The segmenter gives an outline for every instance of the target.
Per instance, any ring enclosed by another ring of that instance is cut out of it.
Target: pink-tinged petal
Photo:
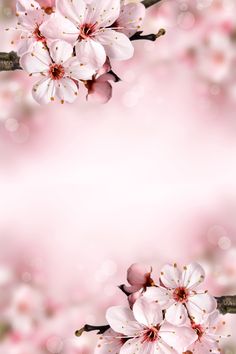
[[[177,354],[177,351],[166,343],[165,341],[161,340],[159,340],[155,347],[155,351],[154,354]]]
[[[190,327],[185,326],[177,327],[165,322],[161,327],[159,334],[163,341],[167,343],[168,345],[172,347],[177,351],[181,353],[185,352],[190,345],[195,342],[198,338],[198,337],[195,331]]]
[[[202,322],[205,315],[211,313],[216,310],[217,306],[217,302],[216,302],[215,298],[207,293],[201,293],[203,294],[198,294],[191,296],[186,304],[187,307],[190,315],[194,321],[198,324]]]
[[[197,263],[192,263],[184,267],[182,274],[182,284],[183,286],[188,288],[189,289],[193,289],[195,288],[204,281],[205,276],[205,272],[203,268]]]
[[[142,296],[142,292],[141,291],[137,291],[128,296],[128,301],[131,308],[133,308],[134,303]]]
[[[60,80],[59,80],[56,85],[56,96],[60,99],[61,103],[67,102],[70,103],[74,102],[78,95],[78,88],[74,81],[68,78],[64,78]]]
[[[89,63],[95,67],[97,69],[101,68],[104,64],[106,60],[106,55],[105,50],[101,44],[91,39],[86,39],[88,40],[83,40],[79,42],[77,42],[76,47],[76,55],[78,59],[80,62],[85,64]]]
[[[40,10],[29,11],[27,12],[19,13],[17,20],[17,24],[22,27],[28,30],[29,31],[33,32],[34,30],[35,29],[42,24],[45,18],[45,13],[44,11],[40,9]]]
[[[120,349],[121,348],[123,344],[122,339],[122,335],[115,332],[111,329],[110,329],[104,333],[104,334],[100,336],[95,349],[95,354],[107,354],[107,353],[111,354],[115,354],[119,353]]]
[[[54,8],[56,4],[55,5],[56,1],[57,0],[37,0],[37,1],[41,7],[46,8]]]
[[[46,104],[55,99],[55,84],[52,79],[47,78],[44,78],[35,85],[34,86],[32,92],[33,98],[40,104]]]
[[[163,317],[162,310],[159,304],[155,302],[149,300],[143,297],[140,297],[134,304],[133,309],[133,313],[136,320],[143,325],[144,325],[148,327],[155,326],[159,324],[163,321]]]
[[[168,264],[164,266],[161,271],[161,275],[160,277],[162,284],[168,288],[173,289],[174,289],[180,286],[181,282],[181,273],[179,269],[178,269],[176,265],[173,266]]]
[[[128,308],[121,306],[115,306],[110,308],[109,308],[106,313],[106,318],[109,324],[114,331],[129,336],[133,336],[142,329],[142,326],[138,324],[135,320],[132,310]]]
[[[144,18],[145,16],[145,11],[146,13],[145,6],[141,3],[130,3],[126,5],[122,5],[120,15],[116,22],[116,26],[119,28],[118,30],[123,33],[129,37],[133,36],[138,30],[139,32]]]
[[[63,16],[67,18],[77,25],[84,23],[84,18],[86,11],[86,7],[88,6],[84,0],[69,0],[71,1],[65,0],[57,0],[56,3],[57,9],[61,14]]]
[[[66,74],[74,79],[79,80],[91,80],[93,75],[95,74],[95,69],[91,65],[87,64],[80,63],[76,57],[72,57],[74,58],[69,59],[64,65],[66,72]]]
[[[208,329],[212,332],[215,332],[220,321],[220,314],[218,310],[215,311],[208,316],[206,322],[206,326],[204,327],[210,328]]]
[[[72,57],[73,53],[73,49],[72,45],[64,41],[60,40],[55,40],[57,41],[53,41],[49,46],[50,54],[52,58],[55,63],[62,64]]]
[[[34,45],[32,52],[25,53],[21,58],[20,60],[20,64],[22,68],[30,74],[39,73],[45,72],[48,71],[49,66],[51,63],[51,59],[49,55],[47,50],[45,48],[42,43],[39,42]]]
[[[148,301],[154,301],[156,302],[164,309],[168,308],[173,302],[173,300],[170,291],[164,288],[160,287],[149,287],[144,294],[144,297],[148,299],[150,300]]]
[[[207,336],[205,336],[201,338],[201,341],[198,340],[192,345],[188,348],[189,351],[198,354],[204,354],[209,353],[214,354],[218,353],[219,354],[221,352],[219,346],[219,344],[216,340],[212,340],[212,338],[207,338]]]
[[[166,315],[165,317],[168,322],[176,326],[181,326],[185,324],[188,318],[187,310],[186,309],[183,304],[179,303],[173,303],[166,311]]]
[[[17,46],[17,53],[20,57],[21,56],[27,52],[32,51],[32,47],[35,42],[32,38],[28,38],[26,34],[24,39],[24,35],[21,36],[23,36],[20,40]]]
[[[142,338],[134,338],[129,340],[121,347],[120,352],[120,354],[154,354],[155,352],[155,341],[154,343],[146,342],[148,343],[143,343],[141,339]]]
[[[120,60],[127,60],[131,58],[133,56],[134,52],[134,48],[131,42],[127,36],[122,33],[117,32],[111,29],[107,28],[108,29],[104,29],[96,35],[96,39],[104,46],[107,56],[111,59]]]
[[[89,90],[88,89],[88,94],[87,98],[96,102],[103,104],[107,103],[111,98],[112,96],[112,86],[108,81],[104,82],[95,81],[91,86]]]
[[[151,279],[150,278],[151,272],[152,270],[150,266],[148,266],[141,264],[135,263],[128,268],[127,275],[127,280],[130,284],[135,286],[138,285],[142,286],[146,285],[147,280]]]
[[[90,8],[89,9],[86,14],[85,18],[85,22],[93,24],[97,23],[97,27],[101,28],[110,26],[115,22],[119,15],[120,11],[120,0],[92,0],[94,1],[90,1],[89,5],[86,5]]]
[[[50,16],[48,20],[43,23],[40,27],[40,30],[43,35],[47,38],[58,40],[59,39],[64,40],[72,44],[74,44],[76,41],[78,37],[79,33],[79,31],[73,23],[61,15],[57,13],[55,13]]]
[[[33,0],[17,0],[16,5],[16,11],[17,13],[21,12],[25,12],[35,10],[39,10],[40,8],[39,3],[37,1]]]

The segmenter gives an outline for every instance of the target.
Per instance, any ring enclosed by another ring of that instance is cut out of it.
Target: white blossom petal
[[[187,311],[185,307],[182,303],[173,303],[166,311],[166,315],[165,317],[168,322],[172,324],[177,326],[181,326],[185,324],[188,318],[188,316]]]
[[[79,80],[91,80],[96,71],[95,70],[92,66],[88,64],[84,64],[78,61],[79,60],[75,57],[69,59],[64,65],[66,72],[66,74],[74,79]]]
[[[57,0],[56,3],[57,10],[65,17],[70,20],[75,24],[77,25],[83,23],[86,11],[86,7],[88,6],[84,0],[69,0],[71,1],[65,0]]]
[[[104,49],[102,45],[96,41],[91,39],[87,39],[76,43],[76,55],[80,62],[85,64],[89,63],[98,69],[102,67],[106,60],[106,54]]]
[[[22,56],[20,60],[20,64],[24,70],[31,74],[35,73],[39,73],[48,71],[49,66],[51,63],[51,59],[47,51],[44,46],[41,42],[37,42],[33,47],[32,51],[26,53]]]
[[[70,103],[74,102],[77,97],[78,93],[78,88],[74,81],[68,78],[64,78],[60,80],[59,79],[56,85],[56,95],[61,101],[61,103],[67,102]]]
[[[123,5],[121,8],[120,15],[116,22],[119,31],[130,37],[140,30],[143,20],[145,16],[145,11],[146,13],[145,6],[141,3],[128,3],[127,5]]]
[[[127,60],[131,58],[133,56],[134,52],[134,48],[131,42],[127,36],[122,33],[120,33],[111,29],[108,28],[101,31],[96,35],[96,39],[104,46],[107,56],[111,59],[120,60]]]
[[[197,324],[201,323],[203,319],[206,314],[209,314],[216,310],[217,304],[217,303],[214,297],[207,293],[201,293],[203,294],[198,294],[191,296],[186,304],[187,307],[190,315]]]
[[[129,336],[135,336],[141,329],[142,331],[142,326],[138,324],[135,320],[132,310],[128,308],[121,306],[116,306],[109,308],[106,313],[106,318],[109,324],[114,331]]]
[[[89,5],[87,5],[89,9],[86,14],[85,18],[85,22],[93,24],[97,23],[97,26],[101,28],[102,27],[106,27],[110,26],[115,22],[118,17],[120,13],[120,0],[93,0],[92,2],[91,0]]]
[[[200,284],[204,281],[205,276],[205,272],[203,268],[197,263],[192,263],[184,267],[182,274],[182,283],[181,285],[189,289],[194,289]]]
[[[163,309],[165,309],[170,306],[173,302],[172,295],[169,290],[162,287],[149,287],[144,294],[144,298],[145,297],[152,301],[156,301]]]
[[[58,13],[56,13],[51,15],[49,19],[42,24],[40,28],[41,33],[47,38],[58,40],[59,39],[64,40],[72,44],[74,44],[76,41],[78,37],[79,33],[79,31],[73,23]]]
[[[55,94],[55,82],[49,78],[47,77],[45,78],[44,78],[36,84],[34,86],[32,92],[33,98],[40,104],[46,104],[53,100],[54,100]]]
[[[175,265],[170,265],[168,264],[164,266],[161,271],[161,275],[160,277],[161,281],[167,288],[174,289],[180,286],[181,284],[181,273],[177,266]]]
[[[73,53],[73,49],[72,45],[64,41],[60,40],[56,40],[51,43],[49,47],[51,57],[55,63],[62,64],[72,57]]]
[[[159,304],[155,302],[151,301],[144,297],[140,297],[134,304],[133,309],[133,313],[136,320],[143,325],[150,327],[155,326],[159,324],[163,321],[163,316],[161,308]]]

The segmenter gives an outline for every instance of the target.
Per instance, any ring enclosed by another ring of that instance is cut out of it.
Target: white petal
[[[175,303],[169,307],[166,311],[166,315],[165,317],[168,322],[172,324],[177,326],[181,326],[185,324],[188,318],[187,312],[186,309],[183,304],[179,303]]]
[[[77,80],[91,80],[93,75],[96,73],[95,68],[88,64],[84,64],[80,62],[79,62],[77,58],[73,57],[74,58],[69,59],[64,65],[67,75]]]
[[[61,101],[61,103],[67,102],[70,103],[74,102],[77,97],[78,93],[78,88],[74,81],[68,78],[63,78],[57,82],[56,91],[56,95]]]
[[[170,346],[164,341],[162,340],[160,340],[157,342],[155,354],[177,354],[177,351]]]
[[[104,334],[100,336],[95,349],[95,354],[105,354],[109,353],[111,354],[115,354],[119,353],[120,349],[123,344],[122,339],[122,335],[119,334],[115,332],[111,329],[108,329]]]
[[[57,13],[55,13],[50,16],[49,20],[44,22],[41,26],[40,29],[42,34],[47,38],[58,40],[59,39],[64,40],[72,44],[74,44],[76,41],[78,37],[79,33],[79,31],[73,23],[61,15]]]
[[[115,306],[110,308],[109,308],[106,313],[106,318],[109,324],[113,330],[119,333],[121,333],[128,336],[133,336],[142,329],[142,325],[141,327],[135,320],[132,310],[128,308],[121,306]]]
[[[107,56],[112,59],[119,60],[127,60],[131,58],[133,56],[134,52],[134,48],[131,42],[127,36],[122,33],[117,32],[111,29],[104,29],[96,35],[96,39],[104,46]]]
[[[40,9],[40,7],[38,3],[34,0],[17,0],[16,5],[16,11],[17,13],[21,12],[25,12],[30,10],[30,11],[38,9]]]
[[[17,22],[20,26],[32,32],[33,32],[36,27],[41,25],[43,22],[45,18],[45,13],[44,11],[40,9],[40,10],[29,11],[23,12],[18,13]]]
[[[86,64],[88,63],[92,65],[96,68],[98,69],[102,67],[106,60],[106,55],[105,50],[101,44],[96,41],[89,39],[85,40],[83,40],[79,42],[77,42],[76,47],[76,55],[80,62]]]
[[[55,96],[55,84],[52,79],[46,78],[44,78],[35,85],[34,86],[32,92],[33,98],[40,104],[46,104],[53,100]]]
[[[120,352],[120,354],[153,354],[158,352],[155,351],[156,343],[157,342],[144,342],[143,343],[142,338],[134,338],[129,340],[121,347]],[[158,353],[161,354],[159,351]]]
[[[38,73],[45,72],[48,70],[49,66],[51,63],[51,59],[47,51],[41,42],[37,42],[33,47],[32,51],[24,54],[21,58],[20,60],[20,64],[24,70],[31,74],[34,73]]]
[[[189,327],[185,326],[177,327],[165,322],[161,327],[159,333],[162,339],[165,342],[179,352],[183,353],[188,347],[198,339],[198,337],[195,331],[189,326]]]
[[[129,3],[126,5],[122,6],[119,18],[118,18],[116,22],[117,26],[122,28],[118,30],[129,37],[130,37],[140,30],[145,14],[146,11],[144,5],[141,3]]]
[[[191,296],[186,304],[187,307],[190,315],[197,324],[201,323],[203,319],[206,314],[209,314],[216,310],[217,304],[215,298],[207,293],[201,293],[203,294],[198,294]]]
[[[164,266],[161,271],[161,275],[160,277],[161,281],[167,288],[174,289],[180,286],[181,284],[181,273],[179,269],[175,265],[173,266],[168,264]]]
[[[144,325],[148,327],[155,326],[159,324],[163,321],[163,316],[161,308],[159,304],[155,302],[151,301],[144,297],[140,297],[135,303],[133,307],[133,313],[136,320],[143,325]]]
[[[51,43],[49,47],[51,57],[55,63],[61,63],[61,64],[65,62],[70,58],[72,57],[73,53],[73,49],[72,45],[64,41],[60,40],[56,40]]]
[[[85,17],[85,22],[93,24],[97,23],[99,28],[111,26],[116,20],[118,18],[120,11],[120,0],[92,0],[89,5],[89,9]]]
[[[184,271],[182,273],[182,285],[185,287],[193,289],[195,288],[204,281],[205,276],[205,272],[203,268],[197,263],[192,263],[184,267]]]
[[[172,296],[172,295],[169,290],[162,287],[149,287],[144,294],[144,298],[145,297],[152,301],[155,301],[164,309],[168,307],[173,303]]]
[[[57,0],[56,5],[58,10],[61,14],[62,15],[70,20],[77,25],[83,23],[86,9],[86,5],[85,1],[81,0],[69,0],[71,1],[65,0]]]

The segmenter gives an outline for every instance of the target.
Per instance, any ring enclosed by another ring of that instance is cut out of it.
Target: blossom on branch
[[[176,264],[172,265],[167,264],[161,270],[159,282],[154,282],[151,276],[152,268],[139,264],[134,264],[128,269],[127,278],[130,286],[119,286],[127,296],[128,306],[111,306],[106,313],[107,325],[101,327],[86,325],[75,334],[79,336],[85,331],[98,330],[99,337],[95,351],[96,354],[189,354],[195,353],[200,354],[211,353],[215,354],[220,352],[219,344],[222,336],[217,333],[221,319],[217,306],[217,300],[206,291],[201,291],[199,288],[205,278],[205,273],[202,267],[196,263],[192,263],[180,269]]]
[[[40,82],[33,87],[33,96],[39,104],[53,102],[57,97],[62,102],[73,102],[78,93],[78,81],[84,84],[88,91],[87,99],[93,98],[102,103],[106,103],[112,96],[112,87],[110,82],[115,82],[119,81],[117,74],[112,71],[113,60],[123,61],[133,57],[134,49],[132,42],[135,34],[139,33],[145,16],[145,6],[140,2],[126,2],[120,0],[17,0],[16,6],[17,22],[16,32],[20,32],[17,52],[20,57],[20,61],[22,68],[32,75],[37,73],[44,76]],[[66,55],[62,58],[55,57],[55,42],[65,48],[59,53]],[[150,36],[139,37],[148,40]],[[110,67],[104,71],[104,67],[107,67],[108,62]]]

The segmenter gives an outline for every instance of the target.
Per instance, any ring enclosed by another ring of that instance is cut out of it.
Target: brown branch
[[[0,52],[0,71],[9,71],[20,70],[21,68],[19,62],[20,58],[19,60],[18,54],[12,51],[11,53]]]
[[[142,2],[146,8],[147,8],[156,4],[160,2],[162,0],[146,0],[142,1]]]
[[[218,306],[218,310],[219,310],[221,314],[225,315],[226,314],[236,314],[236,295],[234,296],[226,296],[218,297],[216,298]]]

